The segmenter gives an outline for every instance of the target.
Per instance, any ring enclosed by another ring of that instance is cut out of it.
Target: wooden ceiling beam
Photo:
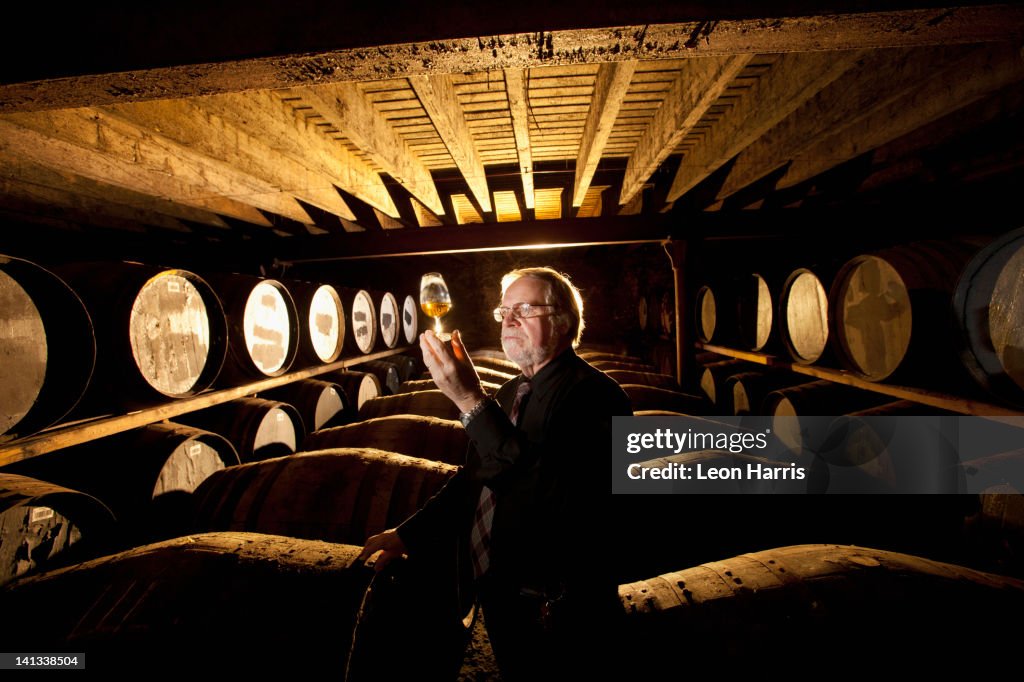
[[[756,182],[803,153],[819,141],[863,118],[873,111],[897,99],[937,73],[950,71],[972,51],[983,48],[939,47],[876,51],[868,53],[856,65],[809,99],[737,155],[729,175],[718,191],[716,199],[721,200]]]
[[[524,209],[531,211],[534,209],[535,203],[533,173],[533,164],[528,115],[528,96],[523,69],[504,69],[505,83],[517,153],[519,172],[522,179]]]
[[[673,153],[681,140],[703,116],[732,81],[753,58],[753,53],[722,58],[717,57],[686,62],[629,158],[618,203],[622,205],[628,204],[667,157]]]
[[[860,51],[833,51],[835,52],[794,53],[781,55],[767,73],[757,78],[751,87],[706,133],[693,149],[684,154],[667,196],[667,202],[673,202],[699,183],[789,115],[801,105],[852,67],[864,53]]]
[[[420,101],[468,185],[473,196],[485,213],[493,213],[484,167],[456,93],[453,78],[447,74],[435,76],[410,76],[409,80]]]
[[[852,11],[832,11],[826,15],[805,6],[802,16],[779,16],[779,10],[749,8],[740,19],[720,7],[700,8],[699,13],[678,10],[676,16],[692,16],[675,24],[672,14],[650,21],[650,10],[629,12],[618,6],[615,13],[626,18],[623,26],[527,32],[518,27],[502,35],[491,35],[495,21],[460,38],[450,35],[456,31],[436,24],[430,37],[387,43],[386,36],[378,48],[367,46],[366,31],[360,31],[360,47],[325,50],[319,45],[287,50],[290,54],[243,59],[239,55],[261,54],[250,49],[233,54],[181,54],[176,58],[155,59],[150,45],[135,60],[121,47],[126,36],[112,33],[108,43],[118,45],[121,54],[80,72],[68,72],[70,59],[48,60],[25,57],[41,45],[53,44],[52,22],[47,22],[47,40],[21,44],[9,61],[24,73],[17,81],[0,85],[0,112],[23,111],[204,95],[258,89],[276,89],[335,82],[378,80],[383,76],[431,75],[644,59],[681,59],[742,54],[840,50],[1020,40],[1024,23],[1024,7],[1018,4],[954,6],[888,11],[883,3],[867,12],[862,2]],[[190,17],[188,40],[180,40],[179,52],[195,44],[194,17]],[[65,51],[87,57],[98,50],[65,46]],[[83,31],[68,35],[68,39],[83,40]],[[767,25],[762,17],[773,16]]]
[[[571,206],[576,209],[581,206],[614,125],[636,67],[636,61],[604,63],[599,67],[576,161],[574,183],[571,198]]]
[[[0,150],[0,176],[28,184],[59,190],[80,196],[85,199],[122,205],[147,214],[161,214],[175,219],[188,221],[226,231],[230,227],[216,213],[131,190],[63,170],[40,165]]]
[[[59,112],[43,117],[33,113],[23,121],[0,119],[0,150],[58,170],[64,170],[142,193],[203,209],[265,227],[270,227],[271,223],[255,206],[223,195],[202,184],[196,184],[194,175],[184,180],[174,171],[183,171],[187,175],[200,172],[198,168],[183,168],[180,158],[167,153],[137,157],[141,150],[130,141],[114,153],[103,153],[111,141],[101,135],[108,129],[99,122],[77,112]],[[62,123],[71,124],[64,130],[60,130]],[[127,142],[121,138],[115,142]]]
[[[323,174],[315,173],[293,159],[276,154],[259,136],[253,135],[213,113],[202,109],[187,100],[162,100],[151,102],[101,107],[101,111],[129,122],[144,130],[165,136],[199,153],[232,166],[242,172],[269,184],[283,193],[306,202],[336,216],[354,219],[354,215],[334,188],[330,178]]]
[[[174,177],[197,188],[200,193],[221,195],[303,224],[312,224],[312,220],[293,197],[276,186],[239,168],[229,155],[222,159],[209,156],[188,142],[183,143],[103,109],[87,108],[66,111],[46,112],[12,116],[15,122],[45,134],[49,134],[93,153],[107,156],[138,169]],[[175,121],[167,121],[166,126],[175,127]]]
[[[195,99],[197,106],[214,113],[253,136],[257,136],[274,151],[291,157],[318,175],[330,178],[335,187],[343,190],[393,217],[397,217],[399,213],[381,177],[362,160],[351,153],[340,144],[328,138],[315,124],[308,121],[296,111],[292,103],[284,99],[281,93],[265,91],[255,91],[240,95],[232,94]]]
[[[192,230],[179,220],[170,216],[138,209],[73,193],[66,190],[35,184],[7,177],[0,177],[0,205],[9,208],[18,208],[19,203],[28,207],[27,213],[47,214],[52,213],[86,225],[91,224],[129,232],[147,232],[147,226],[178,232],[191,234]]]
[[[341,83],[313,87],[291,93],[311,105],[316,112],[361,150],[367,153],[372,160],[425,206],[437,214],[443,213],[443,207],[429,170],[415,157],[406,142],[374,107],[355,83]]]
[[[952,69],[936,73],[904,96],[873,111],[853,124],[827,137],[795,158],[786,173],[777,184],[777,189],[785,189],[807,180],[830,168],[883,145],[974,102],[1001,88],[1024,80],[1024,63],[1018,46],[1006,45],[978,51]]]

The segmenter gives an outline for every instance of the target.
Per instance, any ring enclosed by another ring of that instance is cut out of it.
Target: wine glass
[[[446,341],[450,340],[451,334],[441,332],[441,318],[451,310],[452,305],[449,290],[441,274],[436,272],[432,272],[423,275],[421,279],[420,298],[421,307],[425,314],[435,319],[434,330],[439,339]]]

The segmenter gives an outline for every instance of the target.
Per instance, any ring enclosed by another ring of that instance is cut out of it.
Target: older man
[[[608,550],[600,537],[608,526],[601,517],[608,505],[612,415],[631,415],[629,399],[616,383],[573,353],[584,327],[582,298],[566,277],[547,267],[512,271],[502,279],[502,303],[493,313],[501,325],[502,348],[523,373],[503,386],[493,400],[486,396],[458,331],[454,332],[450,348],[429,330],[419,337],[423,358],[437,386],[460,408],[462,421],[474,446],[466,466],[423,509],[397,528],[370,538],[363,551],[364,559],[381,549],[377,570],[396,557],[425,550],[441,538],[457,532],[472,563],[485,623],[504,679],[534,679],[558,676],[587,667],[603,649],[597,639],[607,633],[615,608],[615,585],[605,560]]]

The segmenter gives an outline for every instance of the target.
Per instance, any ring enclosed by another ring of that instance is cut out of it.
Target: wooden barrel
[[[291,367],[298,353],[300,334],[299,317],[293,297],[283,282],[246,275],[217,273],[205,275],[222,301],[228,322],[229,348],[219,384],[225,387],[283,374]]]
[[[714,660],[727,660],[733,665],[761,668],[764,662],[796,642],[801,642],[800,664],[829,665],[849,654],[849,647],[870,632],[870,645],[860,647],[854,665],[867,663],[872,671],[896,661],[914,661],[914,666],[949,666],[948,658],[935,655],[937,651],[1007,650],[1019,639],[1015,628],[990,627],[964,628],[963,623],[1011,623],[1024,603],[1024,581],[910,555],[864,547],[832,545],[800,545],[764,550],[708,563],[619,586],[619,595],[625,616],[621,647],[646,653],[631,659],[631,673],[638,678],[655,677],[678,662],[678,643],[684,638],[690,648]]]
[[[4,320],[0,327],[0,387],[0,433],[12,438],[28,435],[57,422],[71,411],[86,392],[96,362],[96,347],[92,322],[79,296],[53,273],[29,261],[0,255],[0,311]]]
[[[815,461],[814,478],[829,492],[957,493],[964,490],[964,473],[960,465],[954,434],[945,432],[946,422],[934,419],[918,420],[909,417],[933,417],[956,416],[950,412],[906,401],[896,401],[837,417],[829,426]]]
[[[644,363],[623,362],[604,360],[587,361],[595,367],[603,371],[612,370],[622,370],[636,372],[657,373],[657,369],[652,365]]]
[[[220,435],[188,426],[168,422],[147,426],[70,448],[20,461],[8,467],[9,471],[52,482],[93,496],[104,503],[118,519],[118,531],[122,541],[141,543],[188,532],[189,497],[198,485],[213,472],[239,463],[239,457],[230,442]]]
[[[634,411],[641,410],[666,410],[691,415],[709,414],[713,412],[713,407],[704,397],[645,385],[633,384],[622,384],[621,387],[629,396]]]
[[[398,345],[402,335],[402,312],[399,308],[398,301],[393,293],[386,291],[373,291],[372,295],[376,304],[379,324],[378,342],[382,349],[393,349]]]
[[[0,473],[0,586],[27,574],[84,558],[106,547],[113,539],[114,516],[104,504],[90,495],[45,481],[10,473]]]
[[[492,383],[502,384],[518,376],[519,372],[514,373],[497,370],[481,366],[476,366],[477,373],[481,380],[488,381]]]
[[[202,410],[178,416],[177,421],[222,435],[233,444],[242,462],[250,462],[279,456],[295,452],[305,435],[305,428],[299,412],[290,404],[278,401],[255,398],[241,398]]]
[[[642,359],[635,356],[597,351],[583,351],[578,353],[579,356],[590,363],[597,361],[623,362],[637,364],[647,364]]]
[[[977,509],[964,520],[963,532],[970,556],[979,567],[1024,579],[1024,497],[1019,488],[1007,484],[991,485],[977,497]],[[1016,466],[1020,466],[1019,452]]]
[[[902,375],[916,378],[934,376],[937,368],[949,368],[958,364],[950,338],[953,327],[950,305],[954,287],[966,263],[979,247],[978,242],[954,241],[927,241],[892,248],[851,258],[837,273],[829,294],[832,345],[842,365],[869,381],[880,381]]]
[[[625,370],[613,370],[604,371],[608,376],[620,384],[638,384],[671,390],[679,390],[680,387],[675,377],[669,375],[651,372],[637,372]]]
[[[381,361],[395,365],[400,382],[406,381],[419,378],[420,371],[420,362],[414,357],[407,355],[393,355],[382,358]]]
[[[377,344],[379,333],[379,324],[377,314],[377,305],[371,293],[365,289],[338,288],[344,306],[349,312],[348,328],[352,331],[346,337],[344,352],[346,356],[356,356],[371,353]]]
[[[779,305],[780,329],[782,341],[790,357],[798,364],[813,364],[828,355],[829,339],[828,288],[832,281],[822,281],[820,271],[808,268],[800,268],[793,271],[785,281],[780,296]]]
[[[419,305],[417,299],[411,295],[406,295],[402,300],[402,333],[406,344],[412,344],[417,342],[419,331]]]
[[[397,392],[401,382],[397,368],[394,364],[378,360],[362,362],[358,366],[361,371],[370,373],[377,377],[381,387],[381,395],[391,395]]]
[[[729,414],[737,415],[754,414],[763,414],[762,405],[768,394],[778,389],[799,384],[806,381],[805,377],[785,371],[756,371],[733,374],[725,380],[725,400],[731,399],[731,410]]]
[[[219,375],[227,352],[227,330],[224,310],[219,299],[209,284],[196,274],[181,269],[165,269],[136,263],[104,262],[60,266],[59,273],[79,295],[89,312],[96,333],[97,359],[93,380],[85,400],[93,411],[143,406],[166,400],[194,395],[211,386]]]
[[[399,414],[430,416],[442,419],[457,420],[459,413],[458,407],[439,390],[426,390],[409,393],[402,393],[391,396],[373,398],[365,402],[359,409],[359,416],[360,420]]]
[[[475,360],[479,358],[492,358],[510,362],[501,347],[486,347],[470,351],[470,357]]]
[[[349,403],[343,388],[335,382],[315,379],[304,379],[261,393],[259,397],[292,405],[298,412],[306,429],[310,432],[345,423],[350,416],[354,416],[355,407]]]
[[[611,355],[620,356],[625,354],[626,347],[624,343],[620,342],[610,343],[605,343],[590,341],[585,341],[578,346],[577,352],[581,354],[588,353],[603,353]]]
[[[349,406],[353,406],[356,414],[366,401],[382,395],[382,386],[377,376],[371,373],[346,370],[330,373],[323,376],[337,383],[343,388]]]
[[[961,361],[978,384],[1002,400],[1024,408],[1024,296],[1024,229],[1018,229],[1001,236],[976,254],[963,270],[953,296],[953,314],[959,332]]]
[[[695,328],[698,339],[702,342],[737,347],[747,347],[741,335],[741,314],[739,306],[741,284],[734,279],[721,277],[700,286],[697,291],[694,301]]]
[[[139,547],[21,580],[0,595],[0,606],[6,614],[19,613],[19,618],[4,618],[0,630],[4,643],[21,651],[88,652],[88,668],[96,673],[116,674],[129,666],[142,670],[158,664],[162,673],[195,674],[196,660],[203,660],[203,668],[225,676],[243,674],[247,676],[313,674],[326,679],[341,679],[345,669],[356,614],[372,572],[354,565],[361,548],[357,546],[251,533],[200,533]],[[308,647],[318,654],[296,661],[296,653]]]
[[[481,368],[487,368],[506,373],[512,373],[517,376],[521,371],[517,365],[509,360],[490,356],[479,356],[472,353],[469,355],[473,361],[474,366]]]
[[[419,391],[434,390],[439,389],[432,379],[407,381],[400,384],[397,393],[410,393]],[[502,385],[481,379],[480,384],[485,393],[489,395],[495,395]]]
[[[827,433],[831,421],[823,417],[833,417],[851,412],[877,406],[893,400],[889,397],[868,391],[860,390],[828,381],[820,380],[779,389],[768,393],[762,404],[762,414],[772,416],[772,431],[781,442],[796,453],[805,450],[817,451]]]
[[[457,467],[371,448],[335,448],[308,452],[225,469],[207,479],[194,495],[194,523],[196,530],[240,530],[356,544],[362,544],[370,536],[396,526],[421,507],[456,471]]]
[[[416,415],[395,415],[370,419],[352,424],[327,429],[308,435],[303,444],[304,451],[344,447],[369,447],[410,456],[457,465],[464,464],[469,441],[464,428],[456,421]]]
[[[284,283],[294,298],[297,310],[300,330],[300,344],[296,362],[306,367],[315,365],[332,363],[341,357],[346,335],[346,320],[345,309],[339,294],[332,285],[289,280]]]
[[[737,359],[729,359],[708,363],[703,366],[699,383],[702,393],[714,404],[721,408],[722,412],[727,414],[731,413],[732,405],[731,395],[726,389],[725,381],[731,376],[750,369],[751,364]]]

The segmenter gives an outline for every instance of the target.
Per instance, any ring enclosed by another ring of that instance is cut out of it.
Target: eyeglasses
[[[494,309],[493,314],[495,321],[500,322],[504,320],[510,313],[519,319],[541,316],[540,308],[557,308],[557,306],[550,304],[539,304],[517,303],[512,306],[501,306]]]

